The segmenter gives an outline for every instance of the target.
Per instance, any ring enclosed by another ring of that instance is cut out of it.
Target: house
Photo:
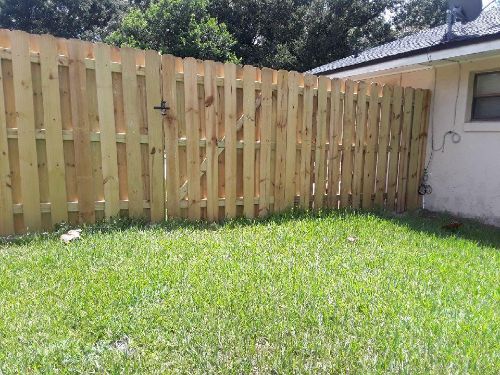
[[[425,208],[435,211],[447,212],[465,217],[475,218],[487,223],[500,226],[500,8],[493,4],[475,20],[465,24],[457,23],[453,24],[453,37],[447,40],[447,25],[436,27],[365,51],[355,56],[351,56],[313,69],[310,73],[332,77],[363,80],[393,85],[408,86],[433,90],[429,122],[429,132],[426,164],[430,162],[428,170],[428,183],[432,188],[432,194],[425,196],[424,201]]]

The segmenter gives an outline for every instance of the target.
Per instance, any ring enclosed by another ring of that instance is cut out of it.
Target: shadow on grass
[[[273,215],[266,218],[251,220],[242,218],[215,223],[203,222],[191,222],[184,220],[170,220],[156,224],[151,224],[144,220],[125,218],[117,218],[82,227],[85,234],[97,234],[114,233],[129,230],[140,230],[144,231],[160,229],[167,231],[174,231],[179,229],[202,230],[217,230],[221,228],[235,228],[255,225],[282,224],[300,219],[325,218],[340,218],[348,215],[365,216],[374,216],[380,219],[389,221],[399,226],[405,227],[417,232],[427,233],[443,238],[454,238],[467,240],[475,243],[480,246],[492,247],[500,250],[500,228],[486,225],[470,219],[458,219],[450,215],[425,211],[420,211],[398,215],[385,211],[328,210],[317,212],[307,212],[300,210],[293,210],[280,214]],[[25,245],[34,241],[45,240],[57,240],[64,233],[76,227],[67,224],[63,224],[58,226],[54,233],[30,234],[0,238],[0,245]],[[460,228],[453,230],[444,229],[443,226],[455,220],[463,224]]]

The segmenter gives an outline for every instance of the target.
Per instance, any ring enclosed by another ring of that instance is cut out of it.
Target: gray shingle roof
[[[486,10],[475,20],[463,25],[459,23],[454,24],[453,29],[454,38],[451,42],[446,42],[447,25],[443,25],[408,36],[380,46],[369,49],[357,55],[350,56],[310,70],[309,73],[316,74],[324,74],[331,73],[335,71],[346,70],[357,66],[374,64],[383,61],[391,60],[408,55],[412,55],[431,50],[453,48],[460,44],[471,43],[487,38],[500,38],[500,7],[493,5]]]

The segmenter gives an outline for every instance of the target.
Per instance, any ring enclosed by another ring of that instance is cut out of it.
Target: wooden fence
[[[298,206],[305,209],[338,208],[370,208],[377,206],[400,211],[420,207],[418,191],[425,153],[430,91],[338,80],[291,72],[177,58],[152,51],[137,50],[2,30],[0,36],[0,235],[52,229],[59,222],[86,223],[119,215],[145,217],[155,223],[168,217],[213,220],[238,216],[256,217]],[[163,99],[169,108],[164,114],[158,109]]]

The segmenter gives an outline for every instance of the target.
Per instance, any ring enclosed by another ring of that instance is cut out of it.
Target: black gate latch
[[[160,110],[162,115],[165,116],[167,114],[167,110],[171,109],[170,108],[165,100],[162,100],[160,106],[155,106],[154,109],[156,110]]]

